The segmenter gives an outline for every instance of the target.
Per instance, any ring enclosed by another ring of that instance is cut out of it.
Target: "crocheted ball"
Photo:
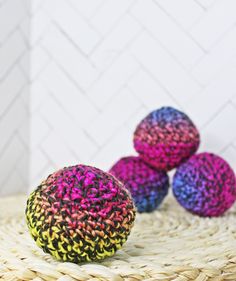
[[[125,184],[126,188],[130,191],[133,198],[136,206],[139,212],[150,212],[156,209],[162,202],[165,196],[167,195],[169,186],[169,179],[167,174],[163,171],[158,171],[151,167],[146,164],[142,159],[138,157],[133,157],[131,156],[120,159],[110,170],[111,175],[112,174]]]
[[[221,216],[226,210],[230,208],[236,199],[236,181],[234,172],[226,162],[220,157],[210,153],[202,153],[193,156],[185,163],[180,166],[176,172],[173,181],[173,192],[177,200],[184,208],[193,213],[202,216]]]
[[[94,261],[103,259],[114,254],[116,250],[120,249],[130,233],[135,217],[135,208],[130,195],[126,188],[114,177],[96,168],[83,165],[78,165],[62,169],[48,177],[36,190],[32,192],[27,202],[26,215],[27,223],[31,234],[39,247],[59,260],[68,261],[76,263],[88,261]]]
[[[164,107],[150,113],[147,117],[143,119],[136,129],[134,135],[134,147],[144,161],[160,170],[168,171],[179,166],[179,165],[185,161],[193,154],[197,151],[200,143],[200,138],[198,130],[186,114],[170,107]]]

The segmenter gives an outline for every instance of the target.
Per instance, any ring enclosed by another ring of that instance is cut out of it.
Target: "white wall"
[[[236,169],[236,25],[236,0],[221,0],[215,1],[195,0],[118,0],[58,0],[44,1],[35,1],[32,31],[33,52],[32,57],[33,73],[32,94],[33,112],[32,167],[31,180],[36,183],[50,171],[62,166],[80,162],[90,163],[106,169],[121,156],[133,153],[132,144],[132,133],[138,121],[150,111],[163,105],[171,105],[187,111],[201,129],[203,142],[202,148],[222,154]]]
[[[29,89],[28,84],[29,62],[28,42],[29,34],[29,26],[27,21],[29,8],[28,4],[28,0],[0,0],[0,196],[8,194],[26,191],[29,185],[28,181],[29,169],[29,155],[28,151],[29,141]]]
[[[30,154],[31,163],[30,184],[31,189],[50,172],[60,167],[80,162],[94,165],[106,169],[121,156],[133,153],[132,142],[132,133],[138,121],[150,111],[164,105],[172,105],[187,112],[199,127],[202,135],[202,150],[208,150],[222,154],[236,170],[236,60],[236,0],[65,0],[31,0],[31,73],[30,77],[31,93],[31,131]]]

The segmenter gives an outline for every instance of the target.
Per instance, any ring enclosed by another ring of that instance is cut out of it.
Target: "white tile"
[[[0,151],[2,150],[5,145],[9,142],[9,140],[14,133],[16,133],[19,128],[21,128],[22,124],[27,121],[28,116],[26,111],[22,100],[16,99],[15,99],[11,106],[3,116],[2,116],[0,124],[0,132],[4,132],[1,136],[0,147]]]
[[[232,96],[231,100],[233,105],[236,107],[236,93]]]
[[[28,169],[26,161],[28,153],[26,150],[28,138],[27,138],[29,130],[27,113],[28,107],[26,96],[28,92],[28,67],[26,76],[22,69],[23,57],[26,52],[27,33],[29,25],[21,23],[27,20],[28,6],[28,1],[24,0],[6,0],[0,2],[0,106],[0,129],[1,133],[0,144],[0,195],[8,195],[26,191],[28,187],[26,184],[28,177]],[[22,166],[22,170],[18,169]]]
[[[236,82],[235,78],[236,72],[236,67],[228,68],[227,72],[225,69],[224,73],[220,73],[209,86],[208,86],[200,93],[193,98],[189,100],[185,107],[187,111],[198,123],[200,128],[219,111],[221,107],[225,104],[234,96],[236,88]]]
[[[26,15],[26,10],[24,5],[22,5],[22,0],[8,0],[3,3],[3,4],[0,9],[0,42],[4,44],[6,38],[12,31],[16,29],[20,22]]]
[[[4,44],[4,45],[0,47],[0,62],[1,60],[0,69],[0,80],[5,75],[8,70],[12,67],[24,52],[26,49],[24,42],[22,38],[19,33],[20,32],[15,32]]]
[[[0,193],[1,196],[10,196],[10,195],[14,196],[17,194],[21,194],[25,193],[28,187],[29,186],[26,186],[24,181],[22,180],[22,176],[15,170],[13,170],[11,174],[11,176],[7,177],[4,182],[1,186]]]
[[[26,111],[28,115],[26,116],[30,117],[28,116],[30,112],[29,104],[30,106],[30,88],[28,83],[24,85],[18,96],[22,102],[23,105],[25,110]]]
[[[145,33],[135,41],[132,46],[131,51],[135,56],[138,61],[147,68],[147,70],[153,74],[156,78],[167,90],[169,92],[181,103],[187,100],[192,96],[199,92],[201,88],[194,80],[168,53],[152,38],[146,33]]]
[[[32,116],[30,122],[31,127],[30,128],[30,147],[31,153],[33,152],[50,133],[51,128],[39,114],[36,114]]]
[[[35,15],[40,8],[45,4],[46,0],[32,0],[34,1],[30,1],[31,7],[31,15]]]
[[[206,126],[204,128],[201,132],[201,136],[202,140],[201,150],[208,150],[210,149],[212,153],[213,152],[218,153],[227,146],[234,140],[236,135],[235,132],[236,127],[233,122],[231,121],[236,120],[236,108],[229,104],[219,113],[218,113],[216,117]]]
[[[126,13],[130,6],[133,1],[131,0],[121,0],[117,1],[106,1],[91,20],[91,24],[93,24],[102,34],[106,34],[117,21]]]
[[[130,131],[126,129],[128,128],[122,127],[113,137],[111,141],[110,141],[103,147],[99,150],[99,151],[94,157],[91,162],[91,164],[104,170],[107,171],[112,167],[112,165],[122,157],[128,156],[131,155],[136,155],[135,151],[134,150],[132,140],[132,136],[130,132]]]
[[[34,172],[39,172],[35,175],[31,173],[30,176],[30,182],[28,190],[28,194],[34,190],[37,186],[51,174],[60,168],[62,167],[55,166],[55,164],[48,162],[46,165],[42,170],[38,169],[37,170],[35,169],[33,168],[35,163],[36,161],[37,163],[37,155],[32,154],[34,155],[31,156],[32,168],[33,169],[34,169]]]
[[[46,102],[49,95],[49,93],[48,91],[39,79],[36,79],[38,80],[32,82],[30,86],[30,111],[32,115],[35,114],[37,114],[37,109],[45,103],[43,102]]]
[[[84,53],[88,54],[92,50],[99,40],[100,38],[99,34],[81,17],[79,13],[78,13],[69,5],[68,5],[67,1],[62,0],[58,0],[57,6],[53,12],[53,17],[54,19],[60,27],[67,35],[73,43],[77,45]]]
[[[224,68],[231,64],[232,62],[235,63],[236,51],[236,28],[234,28],[228,33],[226,35],[223,40],[213,47],[210,52],[205,55],[201,60],[193,69],[192,73],[201,83],[206,85],[211,81],[214,79],[215,75],[219,72]]]
[[[204,53],[200,47],[180,28],[173,22],[173,20],[151,0],[139,0],[132,10],[132,14],[139,20],[140,24],[143,24],[152,34],[156,38],[172,53],[177,59],[182,64],[186,67],[189,68],[194,65],[194,64]]]
[[[150,113],[150,110],[142,106],[138,109],[138,110],[134,112],[130,118],[126,120],[125,125],[126,129],[128,129],[130,133],[131,138],[133,141],[133,134],[137,126],[141,121],[144,118]]]
[[[192,29],[191,32],[192,35],[205,49],[209,50],[216,41],[227,32],[228,29],[235,24],[236,20],[235,14],[236,6],[236,1],[232,0],[218,0],[214,5],[204,16]]]
[[[44,72],[40,79],[44,84],[48,91],[53,93],[57,98],[66,110],[81,126],[85,126],[89,123],[94,119],[97,112],[95,108],[92,103],[85,94],[80,91],[68,78],[56,65],[52,63],[47,68]]]
[[[24,152],[24,148],[22,144],[19,140],[17,136],[17,135],[14,134],[9,141],[9,142],[5,149],[1,151],[0,161],[0,165],[1,175],[0,183],[7,179],[6,178],[10,176],[10,173],[15,166],[16,166],[17,162],[20,158]]]
[[[49,25],[50,27],[51,20],[48,14],[44,11],[40,9],[39,9],[37,13],[31,18],[30,25],[31,31],[30,38],[30,42],[31,46],[32,46],[42,39],[48,28]],[[36,0],[32,1],[34,3],[35,1]]]
[[[27,154],[29,155],[29,148],[31,135],[30,128],[30,119],[28,114],[27,113],[29,112],[25,112],[23,122],[20,122],[20,123],[16,129],[16,131],[19,137],[27,150]],[[25,111],[29,110],[28,109],[26,106]],[[25,171],[25,173],[28,173],[28,171]],[[23,108],[22,111],[24,110]]]
[[[192,24],[204,14],[204,10],[198,3],[193,0],[179,0],[177,1],[173,0],[155,0],[170,16],[180,24],[187,30],[192,26]]]
[[[195,0],[195,1],[207,9],[211,8],[209,7],[215,4],[214,3],[218,1],[219,0]]]
[[[95,138],[99,145],[103,145],[123,124],[132,114],[132,113],[136,111],[140,105],[140,104],[128,90],[124,90],[118,95],[107,105],[107,109],[100,114],[91,124],[86,130]]]
[[[28,82],[30,78],[31,62],[30,51],[26,50],[20,58],[19,61],[17,61],[16,65],[20,65],[19,66],[22,72],[27,80]]]
[[[73,153],[72,153],[70,148],[63,141],[60,136],[55,132],[54,132],[46,139],[45,139],[41,146],[47,158],[53,163],[56,168],[54,169],[59,169],[68,166],[77,164],[79,161]]]
[[[19,93],[22,88],[27,83],[23,75],[20,70],[16,67],[10,73],[4,81],[0,85],[0,105],[1,103],[0,110],[0,116],[5,112]]]
[[[221,154],[235,168],[236,135],[235,131],[236,85],[235,4],[234,0],[151,0],[122,0],[118,1],[100,0],[32,0],[29,11],[29,0],[0,0],[0,117],[0,132],[0,167],[2,167],[0,175],[0,194],[24,191],[29,185],[31,190],[56,169],[81,162],[85,164],[95,165],[106,170],[121,157],[135,154],[132,141],[134,129],[141,119],[151,111],[166,104],[186,111],[201,130],[202,140],[201,149]],[[28,81],[30,72],[33,76],[33,81]],[[32,164],[28,175],[29,160]],[[200,46],[208,51],[203,53]]]
[[[146,72],[144,70],[140,70],[139,72],[130,79],[127,85],[132,91],[134,94],[149,110],[153,110],[162,106],[166,106],[167,105],[172,106],[176,106],[176,104],[167,91],[154,79]]]
[[[132,57],[127,54],[124,54],[115,61],[110,68],[106,70],[96,83],[88,90],[88,94],[98,107],[102,109],[108,100],[124,86],[129,79],[131,75],[135,73],[138,69],[138,65]]]
[[[93,67],[86,57],[82,55],[78,49],[58,30],[54,27],[51,27],[47,35],[44,39],[42,44],[54,58],[65,70],[81,87],[86,89],[90,84],[94,81],[98,74],[97,70]]]
[[[44,153],[43,153],[39,147],[35,149],[34,150],[31,155],[30,175],[31,179],[32,180],[33,180],[40,174],[41,174],[48,165],[48,160]],[[39,184],[40,184],[40,182],[36,183]],[[43,180],[43,176],[42,179],[40,180]]]
[[[46,66],[49,63],[50,59],[49,55],[42,49],[40,45],[37,45],[31,52],[30,56],[31,61],[30,76],[31,81],[35,80],[39,74]]]
[[[26,16],[20,21],[18,27],[17,25],[17,30],[20,30],[21,33],[24,38],[25,42],[26,40],[28,45],[30,42],[31,32],[30,34],[31,30],[31,19],[29,15]]]
[[[101,44],[96,48],[94,53],[92,54],[91,59],[98,69],[101,71],[105,70],[118,55],[126,48],[127,44],[131,42],[140,31],[141,27],[137,22],[128,15],[126,15],[122,20],[112,31],[107,37],[105,37]]]
[[[28,148],[26,147],[24,147],[24,151],[19,160],[17,161],[16,166],[14,170],[18,173],[24,185],[23,190],[20,192],[25,192],[29,187],[29,182],[30,164],[30,156],[28,152]]]
[[[91,157],[96,150],[96,144],[85,134],[84,130],[80,128],[76,121],[71,118],[63,107],[57,103],[56,98],[53,99],[49,97],[47,101],[44,105],[40,110],[43,117],[47,120],[51,127],[54,133],[50,135],[50,139],[54,139],[57,145],[57,142],[60,137],[65,144],[65,145],[73,151],[81,161],[85,161]]]
[[[69,0],[73,6],[74,7],[83,15],[88,18],[91,18],[99,9],[105,2],[107,0],[85,0],[87,1],[81,0]]]

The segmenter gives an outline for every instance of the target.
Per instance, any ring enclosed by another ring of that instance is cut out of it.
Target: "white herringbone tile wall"
[[[0,196],[24,191],[28,190],[29,161],[29,84],[28,74],[29,72],[29,54],[28,50],[29,28],[28,20],[29,6],[28,0],[0,0],[0,133]]]
[[[236,0],[212,0],[208,1],[192,0],[59,0],[34,0],[32,27],[32,142],[31,152],[32,162],[31,179],[33,184],[58,167],[79,162],[91,164],[106,169],[121,156],[134,153],[132,146],[132,134],[138,121],[150,111],[163,105],[172,105],[189,113],[202,131],[202,150],[209,150],[222,154],[236,169],[236,12]]]
[[[80,162],[97,166],[106,170],[120,157],[134,153],[132,146],[132,134],[138,121],[152,110],[164,105],[170,105],[187,112],[192,118],[201,130],[202,140],[201,150],[206,150],[218,153],[225,157],[236,170],[236,0],[65,0],[31,0],[30,23],[31,28],[30,47],[31,68],[30,73],[30,132],[31,136],[29,149],[30,163],[30,187],[32,188],[49,173],[60,167]],[[22,21],[19,15],[14,23],[8,23],[6,29],[1,32],[5,38],[3,48],[11,43],[11,35],[16,36],[21,43],[22,29],[29,20]],[[25,69],[21,64],[27,60],[22,55],[26,48],[23,41],[8,59],[7,63],[15,61],[15,56],[21,57],[20,62],[16,64],[16,75],[21,76]],[[22,0],[1,0],[0,13],[5,3],[18,2]],[[24,143],[25,139],[17,130],[17,141]],[[5,65],[0,64],[0,74],[5,71]],[[15,157],[14,162],[18,167],[23,167]],[[5,76],[0,85],[8,82]],[[4,56],[4,49],[0,49],[0,56]],[[23,75],[23,85],[27,82]],[[1,158],[0,163],[4,163],[5,158]],[[7,38],[4,34],[10,34]]]

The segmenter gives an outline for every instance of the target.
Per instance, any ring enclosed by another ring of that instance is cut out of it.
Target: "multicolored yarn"
[[[185,163],[179,167],[174,177],[173,184],[173,192],[177,200],[184,208],[193,213],[204,217],[219,216],[232,206],[236,199],[236,181],[234,172],[225,160],[213,154],[207,153],[202,153],[193,156]]]
[[[136,157],[130,156],[121,159],[111,168],[109,172],[116,177],[125,184],[126,188],[130,191],[133,198],[136,206],[139,212],[150,212],[156,209],[162,202],[165,196],[167,195],[169,186],[169,179],[167,174],[163,171],[158,171],[151,167],[146,164],[140,157]]]
[[[147,117],[143,119],[136,129],[134,135],[134,147],[144,161],[160,170],[168,171],[177,167],[197,151],[200,143],[200,136],[196,127],[186,114],[170,107],[164,107],[150,113]]]
[[[135,217],[135,208],[133,202],[129,193],[123,185],[114,177],[96,168],[83,165],[78,165],[62,169],[48,177],[36,190],[32,192],[27,202],[26,215],[27,223],[31,234],[39,247],[59,260],[74,262],[75,263],[100,260],[113,255],[119,249],[120,249],[130,233]]]

